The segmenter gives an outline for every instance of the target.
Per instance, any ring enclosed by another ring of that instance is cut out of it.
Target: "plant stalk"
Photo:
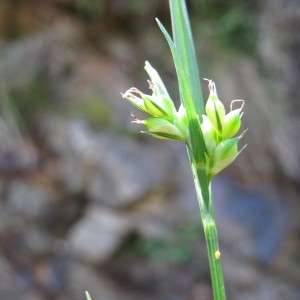
[[[214,218],[209,218],[207,219],[203,219],[203,224],[208,253],[211,276],[212,282],[212,287],[214,298],[216,300],[226,300],[225,288],[222,269],[221,262],[221,253],[218,244],[217,229]]]
[[[197,170],[197,166],[194,159],[193,160],[193,155],[189,152],[189,156],[194,179],[195,188],[200,210],[201,217],[203,225],[209,260],[210,270],[212,283],[212,287],[214,298],[214,300],[226,300],[225,283],[224,285],[223,273],[221,263],[221,253],[219,248],[218,241],[217,229],[215,221],[214,210],[212,200],[212,196],[210,184],[204,189],[209,193],[203,193],[203,189],[200,188],[204,183],[199,180],[198,175],[202,171]],[[205,206],[208,202],[210,207]],[[208,197],[208,199],[204,199],[204,197]]]
[[[225,289],[222,270],[220,257],[221,253],[219,249],[218,242],[211,191],[210,179],[207,174],[207,159],[204,138],[201,130],[199,117],[204,113],[204,106],[196,55],[186,3],[184,0],[169,0],[171,15],[173,39],[171,39],[162,25],[158,23],[169,44],[173,57],[178,78],[181,100],[186,109],[187,117],[189,121],[189,128],[190,140],[187,147],[189,159],[193,174],[197,197],[199,204],[201,217],[204,229],[208,252],[214,300],[226,300]]]

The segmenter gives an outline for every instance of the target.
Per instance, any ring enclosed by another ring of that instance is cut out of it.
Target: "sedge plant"
[[[225,300],[226,296],[221,263],[221,252],[219,248],[211,188],[211,182],[213,177],[233,162],[245,147],[238,149],[238,143],[244,134],[235,137],[241,126],[242,109],[244,104],[244,100],[233,100],[228,113],[218,96],[215,84],[212,80],[208,80],[209,96],[206,104],[204,104],[200,82],[200,78],[187,8],[184,0],[169,0],[172,25],[172,38],[168,33],[165,28],[158,19],[156,20],[169,45],[173,58],[178,80],[181,105],[177,110],[164,84],[157,71],[146,60],[145,69],[151,79],[148,81],[151,94],[146,94],[136,88],[131,88],[121,95],[128,100],[135,106],[150,116],[142,121],[133,116],[133,123],[145,125],[147,130],[141,132],[149,134],[157,138],[165,139],[182,140],[186,145],[187,151],[192,172],[204,230],[209,260],[214,300]]]

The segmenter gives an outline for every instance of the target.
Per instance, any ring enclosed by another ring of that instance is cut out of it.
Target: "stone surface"
[[[69,234],[69,239],[71,250],[80,260],[87,261],[93,263],[98,263],[106,261],[118,248],[128,234],[130,229],[130,225],[124,217],[103,207],[94,205],[87,210],[84,217],[77,223],[73,227]]]
[[[33,219],[40,218],[44,216],[47,210],[49,204],[51,200],[51,195],[47,191],[47,190],[42,188],[42,186],[37,185],[32,182],[28,182],[19,180],[16,180],[9,185],[7,193],[7,199],[9,207],[12,213],[24,217],[28,219]]]
[[[47,143],[50,148],[61,156],[61,162],[57,163],[57,169],[49,170],[52,176],[58,177],[67,190],[75,192],[81,190],[86,181],[87,196],[92,200],[106,205],[115,207],[131,205],[147,195],[151,191],[155,189],[161,189],[168,181],[168,172],[174,168],[173,156],[174,152],[171,148],[161,142],[148,143],[126,138],[115,134],[102,132],[98,134],[89,129],[86,123],[79,121],[68,122],[61,120],[49,119],[48,122],[44,122],[44,133],[47,137]]]
[[[291,216],[290,208],[280,194],[276,194],[265,188],[263,191],[247,189],[240,186],[229,180],[221,175],[215,179],[213,185],[214,201],[216,209],[216,214],[220,231],[221,241],[229,247],[231,253],[265,264],[270,263],[281,249],[284,241],[287,230],[288,222]]]

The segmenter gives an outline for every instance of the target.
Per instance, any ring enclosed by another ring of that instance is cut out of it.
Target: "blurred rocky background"
[[[157,140],[139,133],[139,128],[130,124],[130,112],[143,116],[121,98],[120,93],[133,86],[147,91],[147,76],[142,67],[147,59],[160,73],[178,105],[178,93],[175,72],[167,45],[154,20],[156,16],[170,29],[168,0],[0,0],[0,299],[45,300],[84,299],[84,290],[89,290],[94,299],[113,300],[205,300],[212,299],[206,250],[191,176],[183,143]],[[229,299],[300,300],[300,150],[300,2],[296,0],[237,1],[211,0],[188,1],[202,77],[215,79],[219,94],[228,106],[232,99],[245,99],[244,128],[250,128],[244,139],[249,146],[231,167],[216,179],[213,185],[222,256]],[[207,89],[204,81],[203,89],[206,99]]]

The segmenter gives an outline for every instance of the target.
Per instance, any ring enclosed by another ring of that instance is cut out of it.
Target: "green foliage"
[[[47,110],[53,109],[53,101],[52,92],[49,86],[45,80],[38,76],[31,80],[30,84],[24,87],[17,89],[11,91],[9,95],[9,106],[13,113],[17,123],[20,127],[21,131],[22,130],[34,127],[34,116],[39,112]]]
[[[215,25],[215,34],[217,39],[220,44],[229,48],[232,48],[245,53],[250,54],[256,52],[256,44],[257,42],[255,32],[255,25],[251,16],[248,12],[241,9],[232,9],[223,15]]]
[[[159,264],[162,263],[177,264],[183,263],[188,261],[192,258],[196,256],[195,249],[197,248],[193,245],[197,244],[199,237],[199,230],[200,226],[201,226],[199,222],[192,222],[186,224],[177,230],[175,234],[167,238],[160,238],[152,239],[142,238],[138,238],[134,244],[134,250],[138,255],[142,255],[147,257],[152,261]]]
[[[77,10],[85,19],[90,20],[94,20],[103,16],[105,12],[106,7],[110,4],[111,0],[75,0],[75,6]],[[138,15],[144,11],[148,9],[149,5],[148,1],[132,0],[126,0],[126,3],[119,2],[119,9],[123,11],[121,13]]]
[[[26,114],[32,112],[49,108],[52,106],[52,93],[46,81],[40,77],[37,76],[31,80],[30,84],[23,88],[13,90],[10,95],[10,99],[17,110],[21,112]]]
[[[139,15],[146,11],[152,4],[147,1],[133,0],[126,0],[126,4],[125,7],[123,5],[123,9],[125,8],[127,12],[131,14]]]
[[[214,0],[202,0],[193,2],[194,8],[195,16],[200,22],[199,27],[201,28],[205,23],[209,28],[209,35],[214,38],[217,43],[223,48],[229,49],[248,54],[252,54],[256,52],[257,41],[256,26],[255,18],[256,18],[255,9],[256,11],[256,4],[254,0],[250,2],[233,0],[228,1]]]
[[[73,118],[81,118],[86,120],[91,128],[96,129],[107,126],[110,122],[110,109],[106,103],[100,99],[95,95],[91,95],[90,97],[78,103],[73,104],[70,108],[68,115]]]
[[[104,0],[96,0],[98,1],[92,0],[76,0],[75,3],[76,8],[78,11],[80,13],[85,17],[90,20],[93,20],[103,15],[104,8],[106,1]]]

